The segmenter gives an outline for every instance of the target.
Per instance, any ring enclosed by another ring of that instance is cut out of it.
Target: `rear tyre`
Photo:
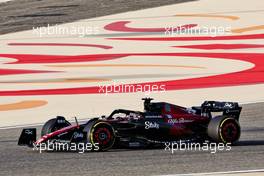
[[[48,120],[43,126],[41,132],[41,136],[43,136],[47,134],[55,131],[60,129],[71,125],[67,120],[63,119],[59,119],[60,120],[58,124],[58,119],[59,118],[55,118]]]
[[[221,143],[229,143],[233,144],[237,141],[239,140],[241,131],[239,123],[236,119],[230,117],[224,116],[216,116],[218,117],[214,117],[209,123],[207,133],[208,131],[208,135],[213,141]]]
[[[99,122],[95,122],[89,129],[87,135],[87,141],[91,143],[97,151],[106,151],[112,148],[115,143],[115,139],[116,139],[114,130],[112,126],[109,123],[105,122],[97,121]],[[97,150],[95,146],[99,147],[97,148]]]

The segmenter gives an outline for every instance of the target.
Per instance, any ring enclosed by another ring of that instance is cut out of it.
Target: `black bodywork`
[[[40,139],[36,141],[36,130],[33,128],[24,129],[20,137],[18,144],[31,146],[35,145],[39,145],[48,141],[87,142],[94,144],[97,142],[102,150],[107,150],[111,148],[128,147],[149,147],[155,145],[162,144],[169,141],[186,140],[198,140],[196,141],[210,140],[218,142],[234,142],[238,140],[240,135],[239,117],[242,108],[235,102],[228,102],[206,101],[200,106],[188,108],[183,107],[164,102],[151,102],[152,98],[144,98],[144,111],[136,111],[121,109],[114,110],[109,116],[105,116],[90,119],[85,123],[79,124],[76,119],[76,124],[71,124],[63,117],[59,116],[48,121],[42,128],[42,135]]]

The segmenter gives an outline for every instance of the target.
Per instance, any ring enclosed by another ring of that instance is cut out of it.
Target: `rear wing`
[[[197,107],[194,109],[200,111],[199,114],[206,114],[210,116],[212,119],[212,112],[223,112],[223,115],[229,116],[235,118],[237,120],[239,120],[239,118],[242,108],[237,102],[228,102],[210,101],[205,101],[199,108]]]

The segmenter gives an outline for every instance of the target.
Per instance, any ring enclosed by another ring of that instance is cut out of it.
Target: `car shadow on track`
[[[260,145],[264,145],[264,140],[243,140],[245,141],[241,141],[237,142],[236,146],[253,146]]]

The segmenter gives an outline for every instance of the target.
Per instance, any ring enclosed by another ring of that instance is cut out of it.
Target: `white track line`
[[[0,0],[0,3],[11,1],[12,0]]]
[[[208,175],[216,175],[231,174],[239,174],[254,173],[264,172],[264,169],[258,169],[254,170],[246,170],[234,171],[218,172],[214,172],[200,173],[196,173],[182,174],[178,174],[162,175],[158,175],[161,176],[193,176]]]

